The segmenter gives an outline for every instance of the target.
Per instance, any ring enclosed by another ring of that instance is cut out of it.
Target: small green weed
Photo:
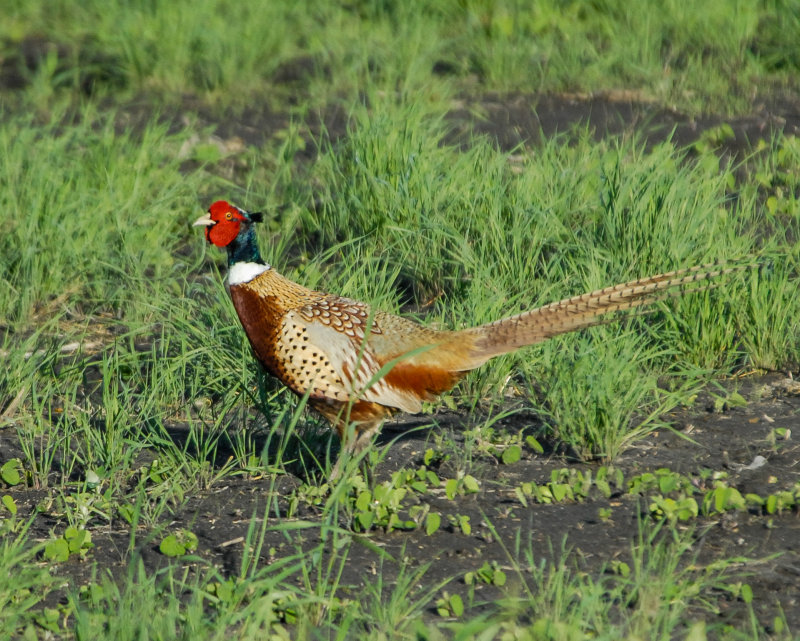
[[[478,583],[483,583],[500,587],[506,584],[506,573],[500,568],[499,564],[495,561],[490,562],[486,561],[479,569],[473,572],[465,573],[464,580],[467,585],[472,585]]]
[[[464,612],[464,606],[462,598],[457,594],[451,594],[446,591],[444,591],[441,597],[436,602],[436,610],[439,616],[449,618],[457,618],[462,616]]]
[[[177,557],[182,556],[197,549],[198,543],[197,535],[189,530],[182,529],[177,532],[168,535],[162,539],[159,545],[160,552],[166,556],[171,557]]]
[[[18,485],[24,480],[24,470],[21,460],[14,458],[5,462],[0,469],[0,480],[7,486],[13,486]]]
[[[54,539],[46,543],[42,555],[44,560],[58,562],[65,562],[72,556],[78,556],[83,559],[94,546],[92,542],[91,532],[85,529],[80,529],[74,526],[71,526],[66,528],[62,536]]]

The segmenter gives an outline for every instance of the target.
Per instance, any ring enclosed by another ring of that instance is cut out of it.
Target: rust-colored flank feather
[[[229,256],[230,296],[257,358],[265,368],[298,395],[308,395],[310,405],[329,420],[342,439],[344,449],[353,452],[366,446],[385,418],[397,412],[419,413],[424,400],[432,400],[455,385],[468,372],[492,358],[561,334],[598,324],[604,315],[643,306],[704,286],[710,280],[740,267],[702,266],[665,273],[613,286],[566,299],[484,325],[457,331],[435,331],[404,318],[374,310],[361,302],[308,289],[289,280],[261,261],[247,213],[220,200],[196,223],[217,229],[217,237],[228,237],[226,213],[239,214],[237,240],[225,246]],[[353,436],[346,428],[354,426]]]

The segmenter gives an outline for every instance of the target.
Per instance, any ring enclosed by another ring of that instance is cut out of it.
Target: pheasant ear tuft
[[[259,223],[263,222],[263,213],[259,212],[255,212],[253,213],[249,213],[248,216],[252,222]]]

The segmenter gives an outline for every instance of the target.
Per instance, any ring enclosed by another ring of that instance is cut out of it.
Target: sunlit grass
[[[166,127],[152,124],[137,132],[117,132],[113,115],[97,116],[90,107],[80,114],[76,126],[64,127],[60,115],[54,115],[42,124],[22,115],[9,118],[0,129],[0,175],[3,185],[0,202],[12,215],[0,242],[0,268],[5,276],[0,285],[0,324],[23,327],[36,311],[44,318],[67,315],[80,325],[80,315],[99,305],[118,311],[135,291],[140,291],[156,280],[167,289],[176,263],[174,251],[185,234],[185,220],[174,213],[195,207],[199,176],[187,179],[179,174],[176,153],[181,137],[166,137]],[[145,313],[145,306],[139,303],[136,308]]]
[[[35,563],[36,556],[41,550],[41,546],[32,544],[28,532],[31,523],[13,521],[11,525],[4,521],[0,530],[0,631],[0,636],[10,638],[14,631],[30,624],[37,610],[41,608],[41,603],[53,588],[55,582],[47,568]]]
[[[735,630],[714,624],[715,613],[708,597],[719,591],[735,591],[743,579],[732,562],[703,567],[695,563],[694,532],[669,532],[640,521],[638,534],[632,541],[629,555],[609,563],[602,573],[592,575],[582,572],[574,561],[573,551],[565,546],[549,560],[537,558],[529,541],[520,534],[513,548],[506,549],[508,570],[514,585],[508,597],[501,600],[497,614],[447,624],[446,628],[457,638],[472,638],[482,634],[488,637],[564,639],[668,638],[685,636],[690,630],[697,638],[706,639],[706,629],[719,633],[721,638],[738,638]],[[740,631],[742,638],[758,638],[758,630]]]

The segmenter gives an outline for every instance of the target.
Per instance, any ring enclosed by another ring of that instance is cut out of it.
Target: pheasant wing
[[[421,411],[421,401],[411,392],[391,384],[385,377],[392,367],[379,357],[370,343],[371,334],[381,331],[371,320],[367,306],[346,299],[331,297],[286,313],[279,337],[280,346],[287,358],[287,371],[296,382],[295,388],[303,394],[311,388],[311,397],[343,402],[363,400],[413,413]]]

